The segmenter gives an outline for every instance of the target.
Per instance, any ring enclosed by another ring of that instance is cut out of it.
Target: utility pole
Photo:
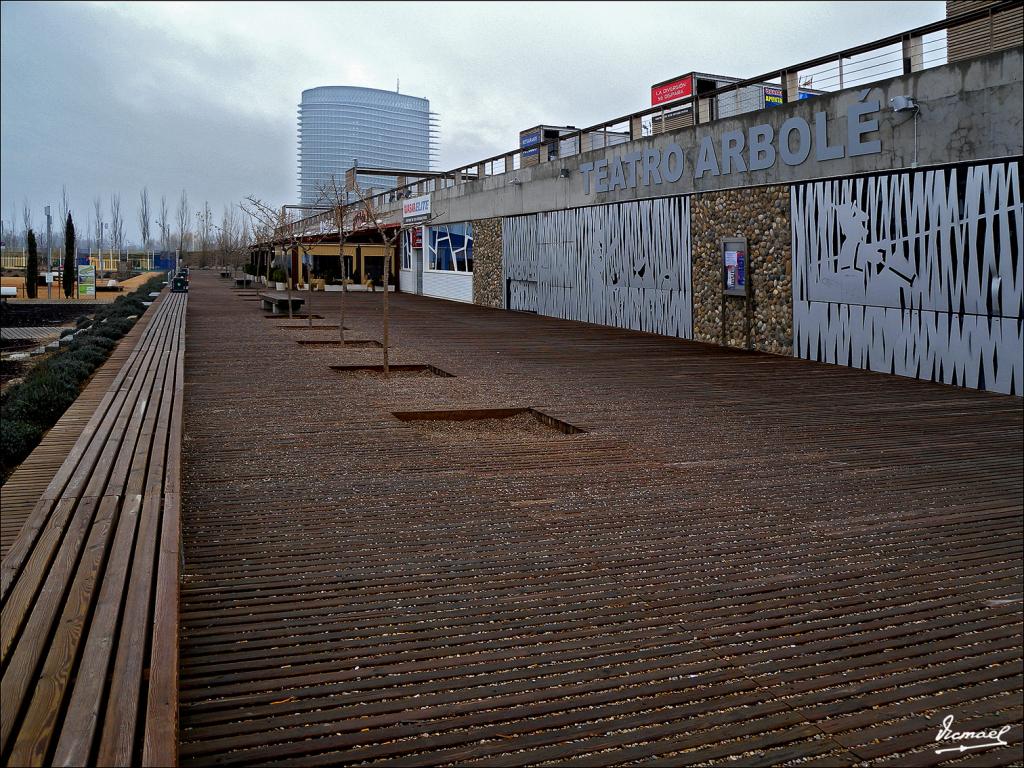
[[[52,298],[51,294],[53,277],[52,270],[51,230],[51,219],[50,206],[48,205],[44,208],[47,224],[47,237],[46,241],[47,247],[47,295],[48,300]]]

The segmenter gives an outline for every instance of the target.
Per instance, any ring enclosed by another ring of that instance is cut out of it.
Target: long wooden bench
[[[289,297],[287,293],[281,292],[263,292],[258,294],[264,309],[273,312],[273,314],[282,314],[288,311],[290,301],[292,312],[296,311],[305,303],[305,299],[295,296]]]
[[[43,494],[0,565],[0,756],[6,765],[172,765],[176,763],[177,727],[178,584],[180,548],[180,475],[186,295],[165,292],[149,310],[155,313],[81,436]]]

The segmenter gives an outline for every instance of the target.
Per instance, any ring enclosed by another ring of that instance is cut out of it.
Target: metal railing
[[[652,107],[590,126],[527,148],[518,148],[451,170],[436,178],[417,181],[365,198],[377,211],[408,198],[542,164],[555,157],[564,158],[616,143],[675,129],[680,125],[694,125],[770,107],[765,101],[764,86],[778,88],[783,103],[852,88],[941,65],[947,62],[947,34],[949,30],[987,19],[991,31],[996,15],[1011,10],[1024,8],[1024,0],[1003,0],[996,3],[864,44],[771,71],[663,105]],[[289,234],[301,236],[306,232],[323,231],[323,226],[334,226],[335,214],[332,210],[298,220],[290,225]],[[997,50],[990,30],[988,46],[975,51],[976,56]],[[348,210],[363,203],[351,203],[342,207]]]

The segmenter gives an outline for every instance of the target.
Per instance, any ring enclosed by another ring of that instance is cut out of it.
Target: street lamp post
[[[52,270],[51,228],[51,217],[50,206],[48,205],[44,208],[47,224],[47,288],[48,300],[52,298],[51,294],[53,277]]]

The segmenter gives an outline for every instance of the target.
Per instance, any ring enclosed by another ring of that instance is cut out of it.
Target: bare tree
[[[251,233],[249,227],[249,218],[246,216],[238,216],[241,222],[240,229],[240,238],[241,246],[247,250],[252,240]]]
[[[161,251],[165,252],[169,249],[170,239],[169,208],[168,207],[166,195],[162,195],[160,203],[159,217],[157,223],[159,228],[161,245]]]
[[[208,251],[212,241],[212,229],[213,225],[212,214],[208,201],[204,201],[202,210],[196,213],[197,224],[196,233],[197,242],[201,255],[200,266],[206,266]]]
[[[392,261],[398,240],[402,232],[401,225],[388,226],[385,220],[387,214],[379,209],[374,198],[361,190],[357,185],[355,191],[358,197],[359,216],[365,228],[371,228],[377,232],[384,243],[385,251],[383,277],[382,322],[383,373],[385,379],[389,378],[389,281]]]
[[[24,246],[27,250],[28,238],[28,234],[33,228],[33,219],[31,207],[27,198],[24,198],[22,208],[22,223],[21,240]]]
[[[215,241],[215,248],[218,253],[221,265],[227,265],[238,266],[248,244],[246,222],[238,216],[234,206],[225,206],[220,225],[213,226],[216,232]]]
[[[67,185],[62,185],[62,194],[60,210],[61,228],[61,238],[63,242],[66,237],[67,222],[70,211],[70,201],[66,186]]]
[[[102,259],[102,250],[104,239],[104,227],[102,207],[102,199],[98,196],[94,198],[93,204],[95,217],[93,222],[94,230],[94,237]]]
[[[186,239],[191,236],[190,227],[190,209],[188,201],[187,193],[183,188],[179,201],[177,211],[178,233],[178,258],[180,259],[183,255],[183,251]]]
[[[364,227],[375,229],[384,244],[385,253],[383,283],[384,289],[382,300],[382,333],[384,378],[389,376],[389,284],[391,268],[399,241],[404,231],[412,226],[424,226],[443,214],[443,212],[434,213],[423,220],[418,221],[413,225],[406,225],[402,222],[388,223],[389,213],[381,210],[373,196],[364,192],[357,185],[355,190],[358,200],[355,204],[359,208],[357,218],[362,220]]]
[[[124,221],[121,212],[120,193],[112,193],[110,200],[111,226],[110,224],[111,246],[116,251],[118,261],[120,261],[121,253],[124,243]]]
[[[345,346],[345,328],[346,298],[348,290],[349,274],[348,266],[344,254],[344,249],[348,231],[346,227],[346,212],[347,196],[344,190],[338,187],[336,180],[332,173],[330,181],[319,189],[320,198],[325,201],[332,207],[334,222],[338,237],[339,272],[341,276],[342,286],[339,314],[339,329],[341,344]]]
[[[271,269],[277,240],[285,229],[288,219],[285,208],[277,209],[270,206],[254,196],[248,196],[240,206],[243,211],[247,216],[252,227],[254,244],[266,255],[266,281],[270,283]],[[290,304],[289,300],[289,312],[291,313]]]
[[[140,230],[140,234],[143,250],[148,251],[150,244],[150,219],[151,215],[149,198],[147,189],[145,186],[140,194],[140,202],[138,212],[138,218]]]
[[[16,204],[12,199],[10,211],[11,213],[10,219],[11,249],[17,248],[19,243],[18,236],[17,225]]]

